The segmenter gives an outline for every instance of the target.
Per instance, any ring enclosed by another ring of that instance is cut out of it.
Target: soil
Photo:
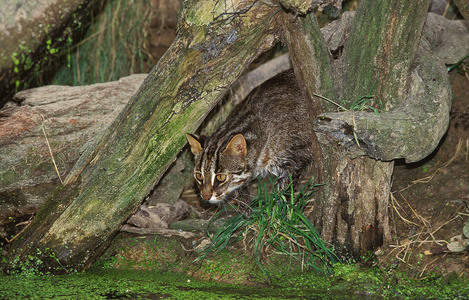
[[[391,224],[393,228],[393,240],[385,247],[378,252],[380,261],[384,263],[400,263],[420,277],[430,273],[437,273],[446,274],[454,272],[461,276],[468,276],[469,264],[468,250],[460,252],[452,252],[447,249],[447,241],[456,236],[463,234],[463,227],[469,219],[469,78],[467,73],[461,74],[453,73],[451,77],[454,97],[449,129],[439,146],[432,155],[420,162],[413,164],[396,163],[393,179],[390,213]]]

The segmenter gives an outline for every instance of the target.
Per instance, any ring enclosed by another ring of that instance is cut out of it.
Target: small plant
[[[329,271],[329,265],[338,261],[337,257],[333,252],[332,248],[326,245],[313,225],[302,213],[316,186],[309,182],[296,194],[291,183],[285,190],[277,192],[271,179],[272,189],[268,191],[266,183],[262,186],[259,182],[258,195],[252,200],[250,215],[240,214],[226,221],[225,226],[221,227],[211,238],[211,243],[196,260],[200,260],[213,251],[218,252],[234,241],[243,238],[245,243],[252,249],[258,265],[267,276],[269,274],[261,264],[262,255],[271,247],[281,254],[286,255],[300,264],[302,268],[309,267],[320,273]]]
[[[53,250],[49,248],[42,249],[36,248],[36,254],[34,255],[29,254],[25,256],[17,255],[13,256],[12,260],[9,263],[6,258],[2,256],[0,262],[0,267],[4,269],[4,274],[15,275],[28,276],[45,275],[51,275],[53,270],[56,273],[72,273],[78,270],[69,268],[63,266]],[[59,265],[54,269],[50,269],[48,261],[53,260]]]
[[[371,105],[373,105],[373,101],[377,101],[382,112],[384,109],[382,102],[379,100],[375,100],[373,95],[369,94],[371,95],[368,95],[362,96],[351,103],[350,111],[363,111],[370,110],[374,112],[375,114],[379,116],[379,111],[375,108]]]
[[[375,114],[379,116],[379,110],[375,106],[379,107],[381,111],[384,111],[384,107],[382,101],[378,99],[375,99],[375,95],[373,93],[374,89],[379,77],[379,71],[378,71],[376,80],[373,83],[367,95],[363,95],[352,101],[343,101],[345,106],[347,102],[350,104],[350,108],[348,109],[344,106],[337,103],[330,99],[318,94],[313,94],[313,95],[329,102],[333,104],[343,111],[371,111],[375,113]]]
[[[447,68],[448,73],[449,72],[453,70],[453,69],[457,69],[458,71],[459,72],[464,73],[465,70],[467,70],[467,64],[466,66],[465,61],[468,57],[469,59],[469,52],[468,54],[459,60],[459,61],[452,65]]]

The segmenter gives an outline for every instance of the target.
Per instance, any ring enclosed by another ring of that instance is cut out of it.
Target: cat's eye
[[[195,178],[200,181],[203,181],[203,175],[200,173],[195,173]]]
[[[226,175],[224,174],[217,174],[216,177],[217,181],[222,182],[224,182],[226,179]]]

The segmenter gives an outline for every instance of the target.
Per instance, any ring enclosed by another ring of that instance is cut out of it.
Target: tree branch
[[[410,87],[403,105],[392,110],[378,115],[371,112],[356,112],[350,111],[338,113],[329,113],[321,114],[315,121],[315,130],[320,141],[336,144],[338,143],[347,148],[352,156],[367,155],[373,158],[385,161],[403,158],[408,162],[415,162],[428,156],[437,146],[448,126],[452,95],[446,68],[430,51],[427,47],[420,45],[414,68],[412,72],[408,86]]]

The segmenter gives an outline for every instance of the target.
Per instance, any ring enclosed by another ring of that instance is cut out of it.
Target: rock
[[[80,155],[82,147],[96,136],[100,134],[117,115],[146,78],[146,73],[122,78],[118,81],[106,83],[75,87],[63,86],[47,86],[17,93],[16,99],[20,104],[10,103],[0,110],[0,176],[0,220],[6,220],[11,216],[34,213],[42,203],[65,177]]]
[[[154,229],[155,228],[168,228],[170,224],[174,222],[185,218],[189,216],[191,212],[191,208],[185,201],[179,200],[173,205],[168,204],[164,203],[159,203],[154,206],[148,206],[144,205],[140,206],[138,210],[134,215],[129,218],[128,223],[137,227]]]

